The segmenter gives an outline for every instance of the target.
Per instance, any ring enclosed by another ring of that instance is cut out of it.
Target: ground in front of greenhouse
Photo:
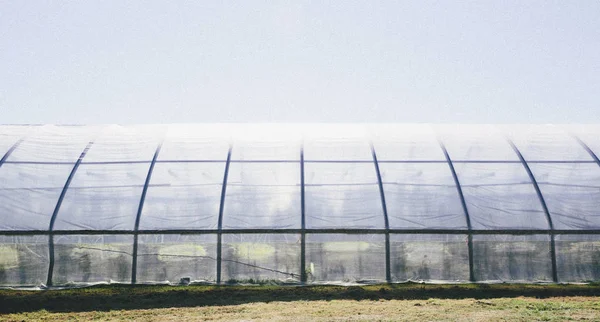
[[[141,320],[170,321],[181,320],[337,320],[442,320],[487,321],[517,320],[528,321],[600,320],[600,285],[518,285],[514,284],[482,285],[438,285],[400,284],[355,287],[327,286],[295,287],[265,286],[192,286],[182,287],[160,286],[105,286],[80,289],[54,291],[24,291],[0,290],[0,320],[14,321],[33,320]]]

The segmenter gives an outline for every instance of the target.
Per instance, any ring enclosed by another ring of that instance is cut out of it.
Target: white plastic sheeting
[[[248,163],[232,162],[229,169],[226,194],[225,195],[223,213],[223,228],[239,229],[258,228],[270,229],[275,228],[301,228],[300,163]]]
[[[431,281],[517,281],[576,282],[600,279],[600,168],[600,125],[511,125],[297,124],[187,124],[183,125],[89,126],[30,125],[0,125],[0,285],[93,283],[103,281],[130,282],[176,282],[183,277],[206,282],[260,282],[273,280],[306,283],[426,280]]]
[[[471,220],[473,229],[549,229],[546,215],[534,188],[526,172],[521,164],[460,163],[455,165],[458,176],[460,181]]]
[[[306,219],[307,228],[384,228],[384,219],[377,178],[374,168],[373,163],[305,163]]]
[[[385,195],[390,228],[399,229],[431,228],[440,229],[467,229],[467,223],[456,186],[447,164],[443,163],[428,164],[424,163],[382,163],[380,166],[383,185]]]
[[[54,210],[66,180],[73,166],[69,164],[44,164],[12,163],[3,165],[0,169],[0,206],[1,214],[0,227],[2,231],[21,230],[47,230]]]
[[[530,166],[534,174],[544,196],[556,229],[600,229],[600,173],[596,164],[584,163],[586,164],[576,163],[572,164],[531,164]]]
[[[30,131],[23,133],[21,137],[22,141],[17,148],[11,153],[8,161],[17,162],[52,162],[75,163],[86,146],[94,137],[98,135],[102,127],[96,126],[57,126],[49,125],[47,126],[40,126],[30,127]]]
[[[72,181],[67,190],[55,223],[54,229],[59,230],[133,230],[139,204],[140,197],[148,170],[148,164],[128,163],[118,164],[81,164],[74,176]]]
[[[154,168],[151,183],[148,188],[140,221],[140,229],[216,229],[218,221],[220,200],[225,166],[225,161],[221,162],[199,163],[157,163]]]

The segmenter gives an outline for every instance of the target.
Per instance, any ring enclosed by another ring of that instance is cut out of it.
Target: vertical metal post
[[[392,283],[391,272],[391,257],[389,225],[389,221],[386,202],[383,184],[380,170],[375,149],[373,144],[374,143],[370,142],[370,146],[371,150],[377,178],[378,182],[379,189],[382,207],[384,217],[385,231],[385,248],[386,254],[385,253],[386,276],[386,280],[388,283]]]
[[[304,148],[302,144],[300,151],[300,167],[301,201],[301,259],[300,263],[301,269],[301,283],[307,283],[306,260],[306,235],[305,231],[306,227],[305,216],[305,180],[304,157]]]
[[[514,143],[509,139],[507,138],[508,143],[510,144],[514,151],[518,156],[530,179],[531,180],[544,212],[546,216],[550,231],[550,251],[552,270],[552,277],[554,282],[558,282],[557,269],[556,257],[555,248],[555,237],[553,224],[551,216],[544,198],[536,179],[526,161],[521,153]]]
[[[221,284],[222,250],[222,228],[224,208],[225,199],[229,168],[231,159],[232,148],[231,144],[228,151],[225,167],[223,182],[220,202],[218,222],[217,245],[217,284]]]
[[[86,155],[93,144],[93,141],[90,141],[80,155],[78,159],[72,169],[64,185],[52,215],[49,226],[49,265],[47,275],[47,279],[46,286],[52,286],[53,282],[53,272],[55,261],[54,236],[53,231],[56,219],[60,210],[60,208],[70,185],[83,159]]]
[[[464,196],[461,185],[451,159],[447,150],[445,146],[441,140],[439,140],[440,147],[442,149],[449,167],[451,171],[457,190],[465,216],[466,221],[468,230],[468,239],[467,243],[468,247],[469,273],[469,281],[474,282],[476,281],[474,270],[473,240],[472,227],[469,213],[468,208]]]
[[[136,284],[137,280],[137,272],[138,238],[138,234],[140,221],[145,200],[148,188],[156,161],[159,154],[162,146],[162,142],[158,144],[156,149],[152,160],[149,168],[142,192],[138,209],[135,222],[134,231],[134,238],[132,260],[132,267],[131,284]]]

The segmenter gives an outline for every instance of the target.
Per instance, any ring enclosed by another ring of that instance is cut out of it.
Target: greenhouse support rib
[[[575,135],[573,135],[574,139],[586,150],[598,165],[599,167],[600,165],[600,160],[597,155],[593,152],[589,146],[578,137]]]
[[[390,246],[389,221],[386,202],[384,190],[383,183],[380,170],[376,153],[373,143],[371,141],[370,145],[378,183],[384,219],[386,233],[385,234],[385,249],[386,253],[385,257],[386,271],[386,280],[388,283],[392,283],[391,272],[391,259],[390,261],[391,253]]]
[[[139,226],[143,208],[148,188],[152,175],[156,160],[160,152],[162,146],[162,142],[158,144],[156,149],[151,163],[148,172],[141,195],[137,213],[135,222],[134,231],[134,238],[132,258],[132,267],[131,284],[136,284],[137,278],[137,262],[138,246]]]
[[[301,256],[300,263],[301,269],[300,273],[301,277],[301,283],[307,283],[306,264],[306,235],[305,228],[306,230],[305,217],[305,179],[304,156],[304,149],[303,144],[300,150],[300,163],[301,203]]]
[[[468,232],[468,238],[467,242],[468,246],[469,273],[469,279],[472,283],[476,281],[474,273],[473,236],[472,231],[472,227],[469,213],[460,182],[449,154],[445,146],[441,140],[439,140],[440,146],[444,154],[454,180],[461,203],[465,216]]]
[[[228,152],[225,166],[223,182],[220,201],[218,222],[217,241],[217,265],[216,269],[217,277],[217,284],[221,284],[221,278],[222,256],[222,228],[224,208],[225,199],[229,168],[231,160],[232,146],[230,145]]]
[[[533,185],[547,219],[548,224],[550,232],[550,251],[552,270],[552,277],[554,282],[558,282],[557,269],[556,257],[555,246],[555,234],[552,220],[546,203],[537,181],[530,168],[520,151],[514,143],[510,139],[506,139],[514,151],[517,155],[526,171]]]
[[[448,162],[444,160],[378,160],[379,164],[445,164]],[[520,164],[520,160],[452,160],[453,164],[467,163],[472,164]],[[593,160],[527,160],[528,164],[534,164],[538,163],[549,164],[576,164],[597,163]],[[72,162],[58,161],[7,161],[3,164],[19,164],[42,165],[72,165]],[[306,160],[305,163],[322,164],[361,164],[372,163],[372,161],[358,160],[354,161],[342,160],[314,160],[312,161]],[[222,163],[224,160],[157,160],[156,163],[159,164],[163,163],[167,164],[186,163],[184,164],[198,163],[202,164],[213,163]],[[260,163],[264,164],[267,163],[291,163],[296,164],[299,160],[231,160],[231,163],[243,164]],[[83,162],[83,164],[90,165],[134,164],[150,164],[151,160],[146,161],[101,161]]]
[[[0,169],[2,166],[10,156],[13,152],[25,139],[26,138],[21,138],[9,148],[9,149],[0,160]]]
[[[64,185],[52,215],[49,226],[49,245],[49,263],[47,275],[47,286],[51,286],[53,282],[53,272],[55,260],[54,240],[54,236],[53,232],[56,219],[65,196],[68,189],[82,161],[93,144],[93,141],[90,141],[80,155],[78,159],[72,169]]]

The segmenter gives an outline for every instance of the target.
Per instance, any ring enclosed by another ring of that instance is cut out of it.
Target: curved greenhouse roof
[[[416,280],[439,281],[527,281],[576,282],[600,279],[600,159],[600,125],[563,126],[541,125],[431,125],[385,124],[355,125],[327,124],[201,124],[197,125],[83,126],[25,125],[0,125],[0,285],[57,285],[111,281],[139,283],[175,281],[185,277],[210,282],[281,280],[300,282],[397,281]]]

